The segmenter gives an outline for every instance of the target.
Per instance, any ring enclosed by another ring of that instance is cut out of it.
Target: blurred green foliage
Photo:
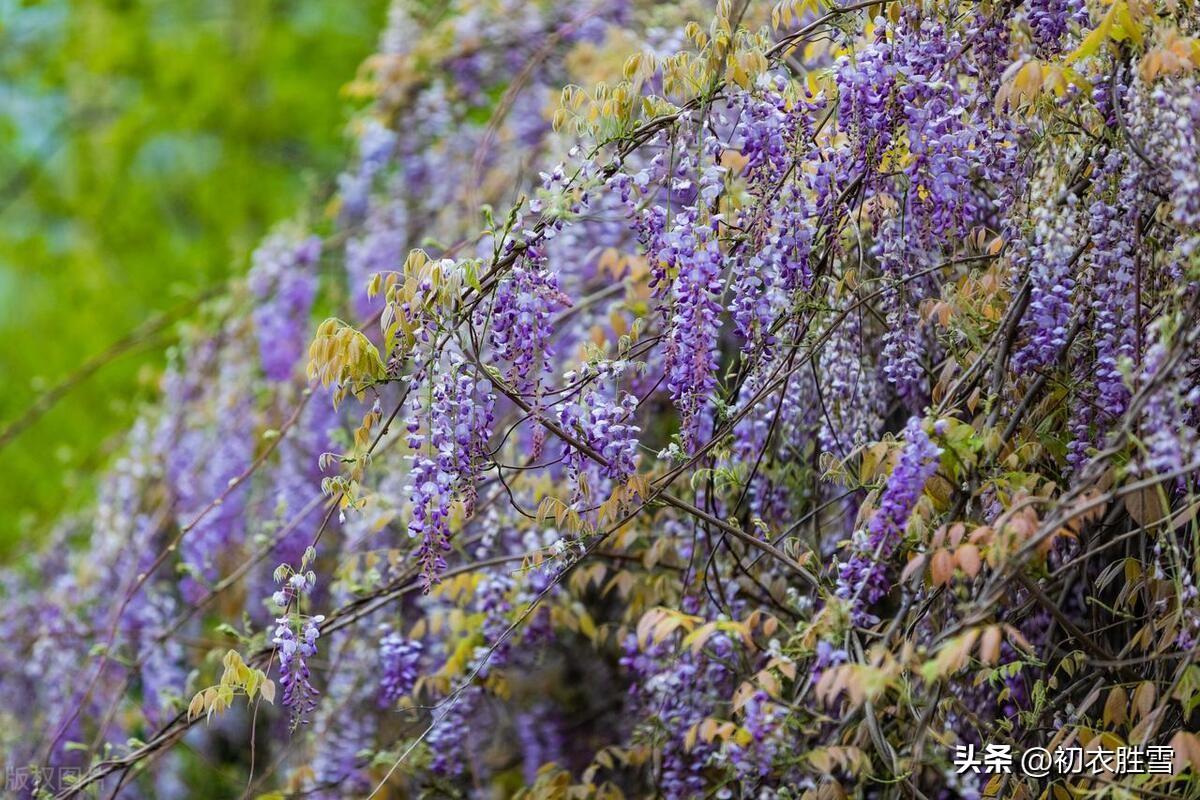
[[[159,310],[175,307],[244,267],[256,242],[277,222],[288,217],[331,180],[346,157],[348,105],[339,90],[373,48],[386,13],[385,0],[25,0],[0,0],[0,341],[0,427],[21,415],[47,389]],[[138,402],[154,392],[167,342],[158,336],[86,381],[0,453],[0,558],[39,538],[52,517],[86,500],[93,490],[90,475],[105,458],[105,444],[130,423]]]

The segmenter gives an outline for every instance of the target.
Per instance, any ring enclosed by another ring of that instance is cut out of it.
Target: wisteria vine
[[[1200,796],[1200,592],[1197,588],[1197,478],[1200,473],[1200,12],[1189,0],[1035,0],[556,2],[394,0],[379,48],[346,89],[360,104],[351,125],[356,147],[330,201],[275,229],[252,255],[245,280],[193,310],[165,364],[160,393],[118,447],[91,512],[63,518],[51,542],[0,572],[5,647],[0,654],[0,743],[11,791],[21,797],[314,797],[1017,798]],[[1170,748],[1168,770],[1054,768],[1041,775],[962,760],[989,747],[1107,752]]]

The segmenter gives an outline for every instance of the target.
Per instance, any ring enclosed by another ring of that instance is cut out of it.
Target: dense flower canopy
[[[63,520],[56,541],[3,574],[0,739],[20,796],[589,797],[1182,797],[1200,791],[1196,481],[1200,467],[1200,12],[1186,0],[916,0],[831,4],[825,0],[653,2],[395,1],[379,48],[349,88],[368,103],[353,125],[358,150],[325,211],[286,223],[260,246],[243,287],[206,303],[166,369],[160,399],[129,433],[92,514]],[[1046,775],[956,768],[955,751],[991,745],[1033,749],[1173,746],[1171,772],[1121,769]]]

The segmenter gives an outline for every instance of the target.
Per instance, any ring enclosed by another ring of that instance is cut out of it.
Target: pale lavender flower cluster
[[[1145,176],[1119,152],[1112,152],[1104,159],[1103,174],[1119,176],[1119,188],[1111,204],[1099,196],[1089,209],[1089,231],[1092,243],[1089,253],[1093,272],[1092,307],[1096,354],[1096,380],[1099,408],[1111,419],[1119,418],[1128,405],[1129,393],[1120,370],[1121,361],[1134,357],[1135,335],[1130,322],[1135,318],[1134,265],[1133,249],[1139,196],[1138,184]]]
[[[979,217],[982,205],[988,203],[987,193],[979,191],[970,178],[988,164],[994,149],[988,133],[989,127],[1004,126],[1003,121],[990,116],[982,120],[966,112],[973,101],[972,95],[963,93],[955,77],[959,69],[955,63],[965,46],[956,34],[948,39],[943,25],[929,18],[912,18],[906,13],[897,33],[895,52],[897,59],[898,87],[896,93],[906,131],[906,139],[912,158],[904,169],[908,177],[906,238],[920,238],[924,247],[933,247],[949,237],[964,235],[968,224]]]
[[[883,221],[874,250],[887,281],[883,301],[886,311],[886,329],[883,335],[883,347],[880,357],[881,371],[900,397],[912,408],[919,408],[925,396],[925,370],[921,362],[922,356],[928,349],[922,346],[921,322],[916,310],[916,302],[921,296],[919,283],[907,279],[924,265],[923,254],[909,247],[896,217]]]
[[[770,324],[787,305],[793,292],[811,287],[813,276],[809,259],[814,235],[812,217],[802,181],[795,173],[797,161],[810,147],[805,138],[813,131],[812,108],[804,102],[789,102],[782,93],[787,81],[780,75],[761,80],[761,92],[747,93],[734,101],[734,109],[740,112],[741,155],[747,160],[743,173],[756,202],[741,214],[742,227],[749,229],[754,243],[735,252],[731,311],[735,327],[747,347],[760,343],[768,347],[774,342]]]
[[[346,244],[345,263],[348,289],[352,299],[355,313],[364,321],[369,319],[382,308],[384,301],[383,296],[368,297],[367,289],[372,275],[393,270],[403,263],[408,250],[407,211],[400,202],[383,202],[372,208],[362,225],[362,233],[351,238]]]
[[[758,399],[764,388],[764,381],[771,367],[777,367],[777,362],[766,362],[764,369],[758,369],[748,375],[740,389],[736,411],[744,413],[734,428],[733,443],[733,455],[735,460],[752,462],[767,444],[775,414],[774,408],[780,396],[780,392],[774,392],[770,398],[776,402],[763,402]]]
[[[514,725],[521,752],[523,777],[527,785],[532,785],[536,781],[539,769],[547,764],[561,763],[565,749],[562,715],[549,703],[541,702],[530,709],[516,715]]]
[[[143,655],[140,673],[142,684],[143,708],[148,720],[160,723],[171,698],[180,696],[186,684],[185,658],[182,644],[171,633],[170,626],[177,611],[177,604],[171,594],[147,586],[126,612],[133,623],[137,651]]]
[[[314,235],[297,241],[295,236],[280,232],[268,238],[254,252],[247,284],[257,300],[253,313],[263,370],[271,381],[283,381],[289,379],[307,347],[309,331],[308,320],[317,289],[317,278],[314,269],[321,252],[321,239]]]
[[[472,685],[445,700],[446,707],[434,710],[435,720],[424,742],[430,753],[430,770],[434,775],[444,778],[453,778],[463,775],[467,769],[471,743],[471,732],[479,723],[478,715],[483,693],[479,686]]]
[[[331,686],[330,695],[321,706],[329,709],[328,713],[319,712],[313,726],[313,738],[319,743],[311,761],[311,787],[304,794],[317,800],[340,800],[348,796],[366,796],[373,787],[369,762],[363,755],[370,754],[374,740],[374,720],[369,714],[347,713],[346,705],[338,704]],[[346,672],[338,671],[333,679],[337,680]]]
[[[677,272],[672,285],[669,328],[665,348],[666,383],[679,414],[684,450],[690,453],[705,439],[712,427],[708,412],[716,379],[717,358],[716,352],[720,323],[720,304],[722,257],[717,239],[717,221],[707,225],[693,223],[685,212],[680,223],[666,237],[665,250],[657,258],[672,265]]]
[[[461,367],[445,379],[453,382],[453,395],[454,399],[453,428],[456,483],[457,490],[464,502],[467,514],[473,513],[476,497],[476,481],[483,464],[489,457],[487,449],[495,418],[496,397],[490,382],[483,378],[476,378],[472,372]]]
[[[375,685],[370,679],[376,670],[375,651],[368,637],[348,635],[343,632],[330,637],[328,660],[335,666],[328,671],[328,682],[321,702],[313,715],[308,741],[313,745],[304,760],[309,770],[302,783],[302,794],[321,800],[336,800],[348,796],[366,796],[374,785],[370,769],[370,755],[373,751],[380,720],[371,710]],[[332,593],[338,601],[344,601],[349,593],[336,587]]]
[[[377,120],[368,119],[358,139],[357,148],[357,162],[353,170],[342,173],[337,179],[342,202],[342,213],[346,218],[356,220],[366,214],[370,204],[371,188],[377,177],[389,164],[395,152],[398,138],[396,133]]]
[[[270,497],[274,504],[268,508],[272,515],[268,527],[272,539],[271,556],[275,562],[297,563],[322,521],[323,515],[321,482],[328,473],[320,468],[320,456],[332,448],[340,417],[332,404],[332,389],[318,386],[293,427],[287,431],[278,446],[278,461],[271,476]],[[264,571],[259,577],[260,586],[269,586],[270,575]],[[336,526],[336,520],[332,517],[326,526]]]
[[[732,689],[733,673],[728,665],[734,654],[733,642],[724,635],[715,635],[701,653],[683,652],[675,655],[664,645],[652,646],[644,652],[639,649],[636,637],[631,634],[624,642],[620,663],[633,680],[630,687],[631,700],[652,716],[661,732],[659,748],[661,759],[660,789],[665,799],[680,800],[703,794],[704,772],[711,758],[719,752],[717,746],[700,739],[689,748],[687,744],[688,730],[714,712],[715,699]]]
[[[450,364],[438,369],[436,375],[414,382],[410,414],[406,424],[412,464],[406,489],[410,502],[409,536],[420,541],[418,554],[426,587],[431,587],[446,567],[445,555],[450,549],[449,519],[452,502],[457,498],[464,500],[469,511],[473,506],[476,480],[493,422],[495,398],[487,381],[475,379],[459,360],[453,357]],[[423,408],[421,394],[429,393],[428,408]]]
[[[1030,303],[1022,324],[1022,332],[1026,339],[1024,346],[1014,354],[1013,362],[1018,371],[1027,372],[1050,365],[1058,358],[1066,344],[1072,309],[1075,280],[1072,273],[1078,239],[1076,217],[1077,198],[1072,195],[1066,199],[1065,208],[1053,209],[1038,205],[1034,210],[1036,224],[1034,235],[1035,241],[1029,252],[1027,260],[1030,286]]]
[[[559,288],[556,276],[539,264],[537,256],[531,255],[525,264],[514,268],[509,278],[501,283],[496,291],[492,315],[491,341],[497,358],[507,364],[506,379],[522,394],[534,394],[542,376],[550,371],[552,351],[549,341],[554,330],[551,323],[554,313],[570,305],[570,301]]]
[[[853,170],[861,174],[870,160],[878,158],[892,146],[898,110],[892,99],[897,80],[896,59],[886,35],[887,26],[879,26],[875,40],[856,54],[852,61],[848,56],[841,56],[834,66],[838,92],[838,125],[850,134],[852,143]]]
[[[305,723],[308,715],[316,706],[319,691],[310,682],[311,673],[307,661],[318,653],[316,642],[320,635],[319,626],[324,620],[322,614],[305,618],[299,624],[299,631],[294,629],[292,619],[287,616],[278,618],[273,640],[279,657],[280,704],[290,710],[292,727]]]
[[[1031,31],[1034,42],[1047,53],[1056,55],[1062,48],[1062,44],[1072,25],[1076,27],[1086,26],[1090,23],[1086,0],[1026,0],[1025,19]]]
[[[717,349],[721,325],[722,262],[724,257],[719,240],[721,215],[710,214],[723,190],[726,170],[715,163],[697,172],[693,156],[682,155],[670,165],[662,152],[652,158],[648,166],[632,175],[619,173],[609,181],[626,205],[650,264],[652,296],[658,300],[667,332],[662,358],[667,387],[679,416],[684,449],[690,453],[711,431],[712,394],[716,384]],[[664,201],[642,205],[644,194],[658,179],[666,183],[667,195]],[[711,137],[704,146],[715,160],[723,150],[720,145]]]
[[[898,211],[875,221],[874,253],[884,276],[883,304],[886,315],[884,346],[879,361],[883,374],[910,409],[918,410],[928,397],[922,355],[938,359],[938,341],[925,331],[916,309],[937,290],[937,280],[930,272],[949,255],[945,243],[962,239],[978,224],[1006,212],[998,201],[1012,194],[1011,185],[1021,183],[1022,173],[1013,162],[1016,153],[1008,119],[991,114],[991,106],[954,77],[973,68],[960,62],[968,46],[957,33],[949,35],[941,24],[908,8],[894,27],[890,43],[874,45],[890,54],[885,66],[872,59],[843,67],[847,73],[839,88],[851,96],[840,100],[839,113],[848,113],[851,136],[870,136],[886,142],[902,128],[910,157],[902,163],[902,180],[892,187],[875,186],[887,169],[864,166],[868,192],[877,192],[883,208],[899,203]],[[859,85],[865,69],[874,66],[879,86],[891,85],[891,101],[869,115],[876,128],[863,128],[863,108],[874,103],[869,89]],[[980,179],[996,189],[992,192],[980,190]],[[877,159],[884,158],[883,150],[867,149]]]
[[[1152,90],[1151,96],[1157,110],[1160,130],[1151,145],[1162,145],[1154,150],[1163,154],[1171,191],[1172,217],[1176,224],[1194,236],[1200,232],[1200,91],[1193,76],[1186,76],[1179,80],[1161,81]]]
[[[412,692],[419,674],[420,660],[424,649],[421,641],[408,638],[394,631],[386,634],[380,641],[379,647],[380,703],[382,707],[392,707],[403,698],[409,696]]]
[[[819,441],[823,450],[842,457],[874,435],[880,425],[882,400],[881,381],[869,357],[874,344],[868,341],[863,331],[863,311],[835,305],[833,318],[843,317],[834,328],[823,353],[820,369],[825,378],[823,389],[823,404],[816,410],[819,414]]]
[[[607,463],[601,470],[604,476],[618,483],[623,482],[637,471],[639,436],[641,428],[633,422],[638,404],[636,396],[618,390],[618,398],[614,400],[609,393],[590,388],[576,402],[566,405],[559,411],[559,420],[566,430],[580,433],[584,443],[601,455]]]
[[[836,188],[850,189],[849,178],[861,181],[862,193],[872,202],[865,216],[875,232],[870,251],[883,277],[884,345],[877,359],[880,373],[909,408],[917,411],[927,399],[928,385],[922,358],[938,359],[938,341],[926,331],[918,313],[919,305],[937,291],[936,264],[950,256],[946,243],[956,241],[1000,210],[997,199],[1010,194],[1004,187],[1022,176],[1012,163],[1016,150],[1007,133],[1010,123],[991,114],[991,106],[954,77],[974,69],[961,58],[969,48],[958,33],[949,34],[940,23],[907,7],[894,25],[881,25],[873,41],[852,59],[842,57],[833,65],[838,92],[838,128],[847,135],[847,144],[813,166],[810,181],[823,215]],[[892,143],[902,135],[909,158],[893,162]],[[979,188],[980,178],[999,188],[997,197]]]
[[[923,430],[920,418],[912,417],[904,430],[905,446],[880,498],[879,506],[866,529],[855,534],[849,559],[841,565],[836,591],[839,598],[850,601],[853,621],[859,625],[869,625],[879,621],[868,609],[886,595],[890,587],[887,572],[890,557],[900,543],[909,518],[930,477],[936,472],[941,451]]]
[[[219,558],[244,539],[246,531],[244,516],[247,489],[245,485],[232,486],[232,482],[244,473],[252,462],[254,441],[251,411],[252,398],[246,369],[231,358],[220,363],[215,385],[205,388],[206,412],[183,422],[185,427],[168,456],[167,474],[177,498],[177,520],[181,526],[191,526],[180,545],[180,554],[188,571],[181,584],[184,600],[196,602],[219,574]]]
[[[446,568],[445,554],[450,550],[449,518],[453,496],[453,440],[451,422],[445,415],[431,414],[428,434],[421,434],[417,414],[409,421],[409,446],[414,449],[406,489],[410,503],[409,536],[420,541],[417,557],[422,565],[422,576],[428,590]]]
[[[1178,472],[1200,460],[1200,438],[1194,426],[1194,410],[1200,402],[1200,387],[1188,380],[1186,365],[1171,359],[1171,340],[1164,335],[1163,327],[1159,326],[1159,333],[1153,344],[1147,350],[1139,377],[1139,386],[1152,384],[1141,410],[1140,436],[1145,452],[1135,462],[1135,467],[1139,472],[1149,474]]]
[[[784,715],[783,710],[766,692],[760,689],[747,700],[743,710],[744,716],[742,726],[750,735],[750,741],[744,745],[731,740],[728,750],[728,757],[740,779],[744,781],[759,781],[770,775],[775,760],[780,751],[782,742],[780,734]]]
[[[495,669],[505,666],[509,662],[513,641],[505,636],[510,626],[510,613],[513,607],[510,597],[514,581],[506,575],[488,575],[478,585],[471,609],[482,616],[481,632],[483,644],[476,649],[473,664],[477,666],[479,676],[484,679]]]

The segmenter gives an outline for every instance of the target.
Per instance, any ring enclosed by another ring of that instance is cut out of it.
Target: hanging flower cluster
[[[901,542],[905,527],[926,483],[937,469],[940,452],[923,430],[919,419],[913,417],[904,430],[905,446],[880,497],[879,507],[872,517],[865,531],[856,532],[850,557],[840,568],[837,587],[838,596],[850,601],[855,624],[871,624],[879,620],[867,610],[882,599],[890,587],[887,575],[889,559]]]

